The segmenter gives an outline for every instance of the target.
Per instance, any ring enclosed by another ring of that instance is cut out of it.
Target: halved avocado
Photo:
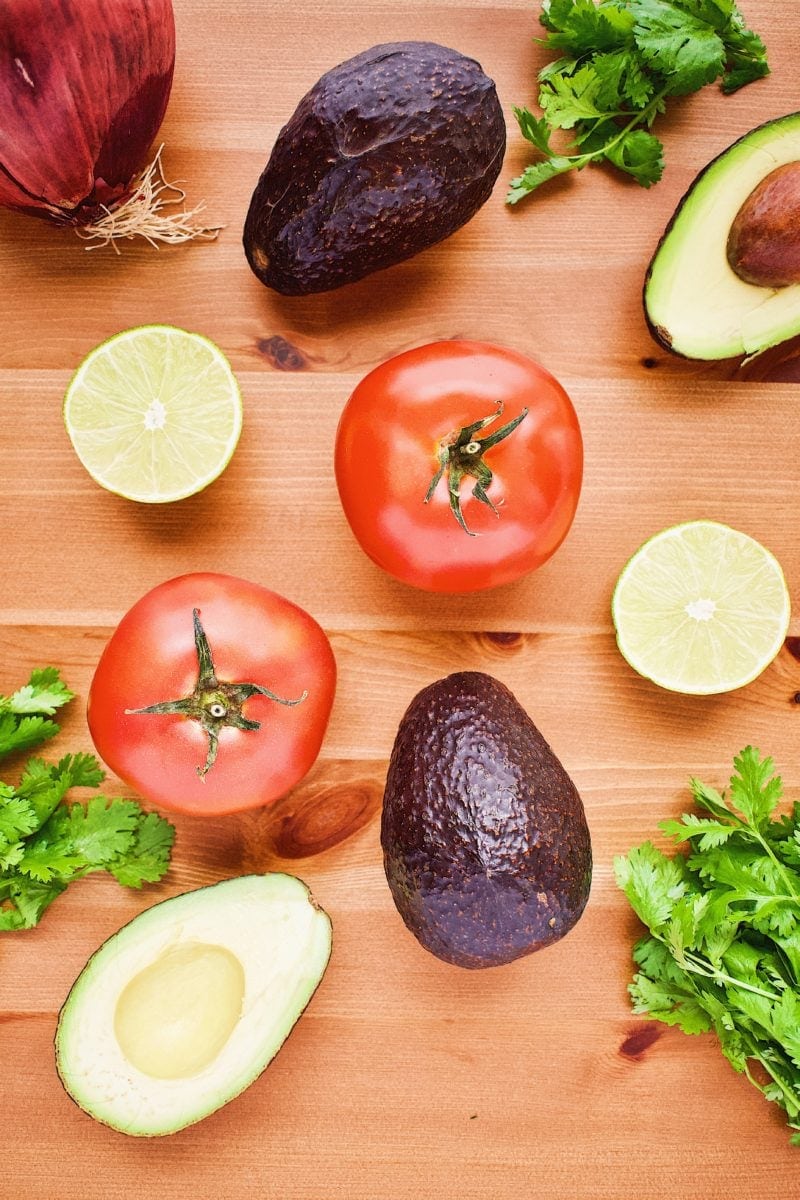
[[[331,953],[331,923],[300,880],[284,873],[238,877],[169,899],[146,910],[105,942],[87,963],[72,988],[60,1013],[55,1043],[57,1070],[67,1092],[89,1115],[119,1131],[134,1136],[166,1135],[200,1120],[238,1095],[258,1077],[280,1048],[320,982]]]
[[[757,354],[800,333],[800,283],[778,288],[760,286],[743,281],[729,265],[727,254],[728,235],[739,210],[757,186],[776,168],[800,160],[800,112],[767,122],[746,134],[708,164],[681,200],[657,248],[648,269],[644,289],[645,314],[653,336],[663,346],[681,356],[694,359],[716,360]]]

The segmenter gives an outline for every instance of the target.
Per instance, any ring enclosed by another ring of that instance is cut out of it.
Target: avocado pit
[[[800,162],[788,162],[774,169],[753,189],[740,208],[731,226],[726,249],[728,263],[737,276],[746,282],[760,287],[781,288],[800,282]]]
[[[800,111],[767,122],[749,131],[707,163],[678,204],[663,233],[646,272],[643,296],[647,326],[657,343],[681,357],[708,361],[753,358],[800,335],[800,190]]]

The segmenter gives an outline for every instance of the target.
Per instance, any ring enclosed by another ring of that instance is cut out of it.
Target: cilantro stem
[[[786,885],[791,897],[796,903],[800,902],[800,896],[792,885],[792,881],[790,876],[787,872],[785,865],[778,859],[770,845],[757,828],[749,826],[751,831],[770,859],[777,868]]]
[[[598,149],[579,155],[565,156],[567,161],[576,169],[580,170],[582,166],[596,159],[601,159],[608,156],[608,152],[626,138],[631,131],[641,124],[651,125],[661,103],[669,92],[669,88],[665,87],[651,99],[643,109],[635,111],[628,122],[619,128],[618,134],[607,141]],[[621,115],[629,115],[629,110],[624,110],[616,114],[603,114],[602,121],[607,120],[608,116]]]
[[[774,1083],[780,1090],[786,1099],[791,1116],[796,1118],[800,1104],[800,1097],[785,1081],[782,1077],[762,1054],[757,1041],[751,1036],[743,1033],[742,1038],[748,1052],[747,1057],[758,1061]],[[745,1072],[749,1081],[755,1085],[763,1094],[765,1088],[755,1079],[750,1070],[745,1067]]]
[[[773,1001],[780,1001],[780,996],[776,993],[763,989],[736,978],[717,968],[701,956],[693,954],[689,951],[685,951],[680,963],[686,970],[719,983],[726,983]]]

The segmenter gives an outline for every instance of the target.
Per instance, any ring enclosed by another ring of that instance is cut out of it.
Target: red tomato
[[[376,367],[359,383],[342,412],[336,438],[335,471],[344,512],[361,547],[380,567],[405,583],[434,592],[470,592],[511,582],[540,566],[553,554],[568,532],[575,515],[582,481],[583,448],[577,415],[564,389],[550,373],[522,353],[485,343],[455,340],[433,343],[401,354]]]
[[[119,777],[154,804],[186,813],[217,815],[264,805],[283,795],[308,772],[319,752],[334,698],[336,667],[331,645],[318,623],[300,607],[257,584],[222,574],[196,573],[169,580],[144,595],[122,619],[101,656],[90,689],[87,712],[89,728],[99,755]]]

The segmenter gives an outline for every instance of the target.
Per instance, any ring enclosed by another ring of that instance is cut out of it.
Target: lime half
[[[80,365],[67,390],[64,405],[64,422],[75,451],[92,478],[106,489],[137,502],[160,503],[181,499],[200,491],[217,478],[229,462],[241,433],[242,405],[238,384],[226,358],[216,345],[203,336],[168,326],[150,325],[124,331],[93,349]]]
[[[753,538],[720,523],[700,519],[665,529],[643,544],[622,570],[612,598],[612,614],[620,652],[636,671],[664,688],[687,694],[717,694],[741,687],[756,678],[776,656],[787,634],[791,605],[782,569],[773,555]]]

